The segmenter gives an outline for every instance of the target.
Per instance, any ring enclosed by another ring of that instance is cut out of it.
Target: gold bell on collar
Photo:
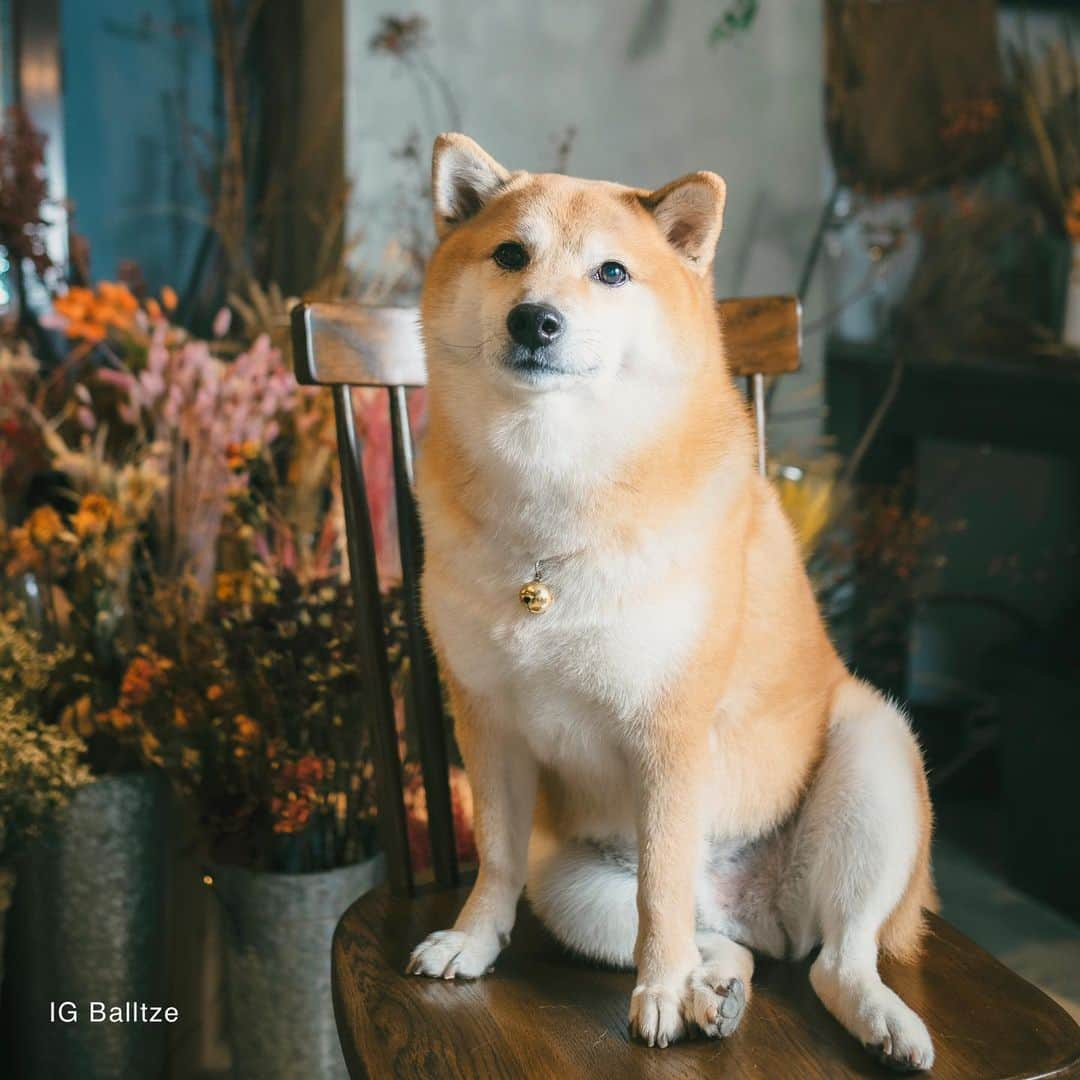
[[[531,614],[542,614],[548,610],[553,600],[552,590],[543,582],[537,578],[523,585],[519,592],[519,599],[522,604]]]

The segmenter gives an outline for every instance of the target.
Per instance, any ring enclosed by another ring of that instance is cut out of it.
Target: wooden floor
[[[523,903],[513,940],[490,977],[474,982],[439,982],[402,974],[410,949],[430,931],[450,926],[464,897],[462,892],[441,893],[412,900],[396,899],[381,889],[358,900],[341,920],[334,942],[334,1007],[347,1061],[354,1076],[370,1076],[492,1078],[677,1078],[709,1076],[771,1080],[889,1076],[824,1010],[809,987],[806,965],[759,960],[750,1012],[736,1035],[725,1041],[696,1040],[660,1051],[630,1042],[625,1018],[634,975],[597,968],[565,953],[552,941]],[[941,920],[933,917],[925,959],[915,967],[883,966],[883,978],[924,1018],[934,1039],[937,1059],[931,1076],[951,1080],[1080,1076],[1080,1029],[1060,1007]]]

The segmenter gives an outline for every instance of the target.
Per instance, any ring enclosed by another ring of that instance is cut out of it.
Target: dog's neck
[[[730,493],[746,481],[752,473],[752,437],[744,407],[721,362],[695,371],[692,378],[648,389],[616,384],[511,399],[486,382],[477,382],[470,395],[444,395],[437,379],[433,380],[427,447],[436,451],[442,470],[452,467],[457,474],[439,477],[443,493],[474,527],[538,558],[558,557],[582,548],[602,547],[625,540],[629,534],[674,512],[718,473],[724,476],[723,488]]]

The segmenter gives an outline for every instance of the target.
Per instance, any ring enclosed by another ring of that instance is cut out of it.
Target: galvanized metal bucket
[[[2,991],[4,970],[4,949],[6,918],[11,902],[14,889],[15,879],[14,871],[9,867],[0,865],[0,991]]]
[[[12,1026],[5,1047],[5,1071],[14,1057],[14,1076],[63,1077],[67,1080],[140,1080],[161,1075],[165,1060],[167,1024],[92,1021],[91,1003],[166,1005],[166,918],[168,790],[165,781],[154,773],[136,773],[104,778],[79,789],[53,826],[19,861],[14,900],[8,923],[10,965],[6,974],[5,1002],[10,1004]]]
[[[226,960],[226,993],[235,1080],[279,1080],[344,1078],[348,1076],[335,1029],[331,992],[331,942],[336,923],[349,904],[385,879],[385,861],[381,855],[367,862],[319,873],[293,874],[258,872],[219,865],[212,870],[213,886],[222,906]]]

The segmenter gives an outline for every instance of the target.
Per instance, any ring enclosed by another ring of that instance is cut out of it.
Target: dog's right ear
[[[473,140],[460,133],[439,134],[434,143],[432,169],[432,195],[436,232],[440,238],[476,214],[504,186],[511,174],[491,157]]]

